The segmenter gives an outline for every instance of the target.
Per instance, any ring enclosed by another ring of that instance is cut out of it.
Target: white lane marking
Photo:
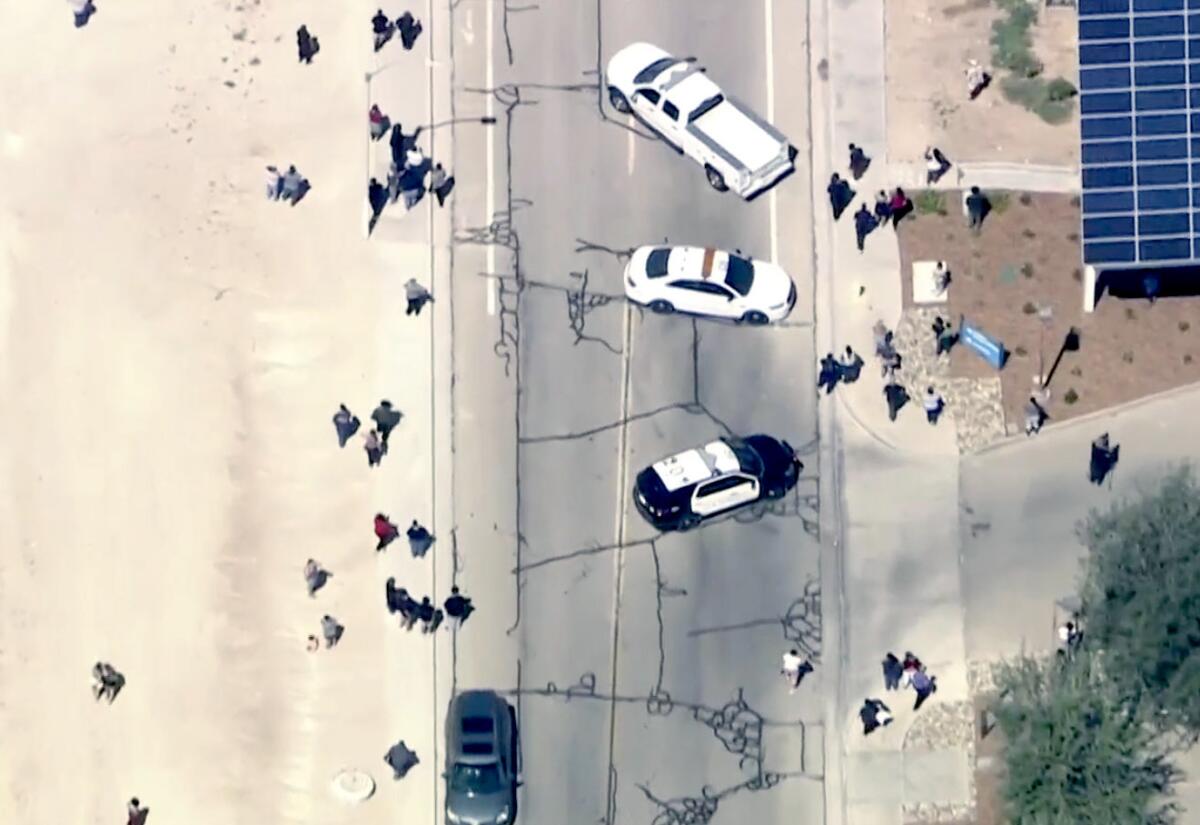
[[[473,21],[473,7],[468,7],[465,11],[465,24],[462,33],[464,39],[468,45],[473,45],[474,40]]]
[[[630,128],[627,133],[627,172],[628,176],[632,177],[634,173],[635,156],[636,136],[632,129],[632,118],[630,118]]]
[[[767,115],[768,122],[774,123],[774,114],[773,21],[773,0],[764,0],[765,42]],[[778,224],[778,208],[776,191],[774,188],[768,193],[769,213],[770,253],[772,262],[779,263]]]
[[[485,4],[486,12],[485,22],[486,32],[486,67],[485,88],[489,90],[485,97],[486,114],[490,118],[494,117],[495,96],[491,91],[494,87],[493,54],[494,50],[493,13],[493,0],[488,0]],[[486,142],[486,175],[485,222],[489,226],[495,222],[495,136],[493,128],[485,128]],[[487,266],[487,274],[485,278],[487,309],[488,316],[495,316],[497,309],[496,249],[494,237],[487,246],[486,256]]]

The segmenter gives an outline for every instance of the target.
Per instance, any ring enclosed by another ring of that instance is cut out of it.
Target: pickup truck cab
[[[796,152],[785,136],[741,103],[724,94],[693,59],[676,58],[651,43],[631,43],[611,57],[605,73],[610,103],[617,111],[633,115],[681,153],[685,154],[704,167],[709,183],[720,192],[731,189],[746,199],[764,190],[792,171]]]

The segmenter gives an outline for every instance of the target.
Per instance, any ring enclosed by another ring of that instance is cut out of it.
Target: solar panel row
[[[1200,258],[1200,159],[1200,0],[1078,0],[1083,197],[1082,201],[1084,261],[1091,264],[1188,261]]]

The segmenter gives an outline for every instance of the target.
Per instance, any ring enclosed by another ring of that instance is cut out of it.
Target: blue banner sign
[[[960,341],[978,354],[995,369],[1000,369],[1004,366],[1008,354],[1001,342],[968,323],[964,321],[960,328]]]

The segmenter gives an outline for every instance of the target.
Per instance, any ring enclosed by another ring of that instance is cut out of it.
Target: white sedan
[[[751,259],[716,249],[685,246],[643,246],[633,251],[625,269],[625,291],[628,299],[657,313],[681,312],[695,315],[729,319],[754,324],[764,324],[785,319],[796,302],[796,287],[784,270],[775,264]]]

